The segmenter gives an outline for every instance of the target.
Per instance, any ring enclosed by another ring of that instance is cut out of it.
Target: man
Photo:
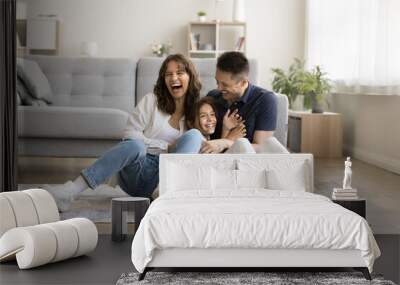
[[[211,91],[206,95],[214,98],[217,106],[217,124],[215,134],[210,138],[214,139],[221,138],[223,117],[230,109],[230,114],[234,114],[235,109],[243,119],[246,129],[246,137],[252,144],[256,152],[260,151],[260,147],[268,138],[273,136],[273,133],[276,128],[277,108],[276,96],[271,92],[254,85],[250,83],[248,79],[249,71],[249,63],[246,57],[240,52],[226,52],[219,57],[217,63],[217,68],[215,77],[217,82],[217,89]],[[216,141],[211,140],[204,143],[201,152],[206,153],[217,153],[221,151],[221,145]]]

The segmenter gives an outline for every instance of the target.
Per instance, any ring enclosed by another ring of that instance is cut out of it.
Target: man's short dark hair
[[[248,60],[243,53],[235,51],[231,51],[233,52],[226,52],[221,55],[218,59],[217,63],[217,67],[220,71],[227,72],[231,73],[233,78],[237,79],[241,79],[249,74],[249,64]]]

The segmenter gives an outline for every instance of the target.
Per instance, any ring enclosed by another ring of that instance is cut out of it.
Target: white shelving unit
[[[188,57],[217,58],[222,53],[226,51],[232,51],[237,50],[246,53],[246,43],[247,39],[246,34],[246,22],[190,22],[188,26]],[[242,37],[242,42],[239,50],[239,41]]]

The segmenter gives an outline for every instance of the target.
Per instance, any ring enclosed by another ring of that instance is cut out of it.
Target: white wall
[[[62,20],[61,45],[60,49],[61,55],[74,56],[79,56],[81,41],[94,41],[98,43],[99,49],[98,55],[106,57],[129,57],[138,58],[151,55],[151,44],[171,41],[173,45],[173,52],[186,53],[187,45],[187,26],[188,22],[196,19],[196,13],[200,10],[206,11],[209,19],[215,19],[215,0],[209,0],[44,0],[18,0],[27,2],[27,17],[33,17],[39,14],[57,14]],[[247,44],[248,57],[257,59],[259,63],[260,77],[260,84],[269,89],[272,76],[270,71],[272,67],[287,67],[294,57],[302,57],[304,52],[304,0],[245,0],[246,21],[248,25],[247,34]],[[225,0],[218,3],[217,10],[218,15],[221,20],[232,20],[232,14],[233,0]]]
[[[357,158],[370,163],[400,174],[400,96],[343,95],[335,94],[331,96],[331,109],[342,114],[343,118],[344,140],[344,151]]]
[[[99,56],[110,57],[127,57],[138,58],[151,55],[151,44],[171,41],[174,47],[172,52],[185,53],[187,48],[187,23],[196,19],[196,13],[200,10],[207,11],[209,19],[215,19],[214,0],[17,0],[27,3],[27,7],[19,5],[19,15],[27,14],[29,18],[41,14],[58,14],[62,20],[61,47],[61,55],[79,56],[81,41],[95,40],[99,47]],[[399,97],[382,96],[355,96],[335,95],[332,100],[332,110],[342,113],[344,118],[344,138],[345,150],[356,157],[396,172],[400,173],[400,127]],[[274,67],[287,68],[295,56],[303,59],[305,39],[305,0],[245,0],[247,28],[247,49],[248,57],[257,59],[259,63],[260,81],[262,86],[269,88],[272,77],[270,69]],[[225,0],[218,3],[218,15],[221,20],[231,20],[232,14],[233,0]]]

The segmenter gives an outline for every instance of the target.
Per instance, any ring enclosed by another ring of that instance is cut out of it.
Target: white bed
[[[153,202],[142,221],[134,238],[132,246],[132,262],[143,278],[148,269],[156,267],[346,267],[361,268],[367,279],[375,261],[380,252],[367,222],[360,216],[332,202],[327,198],[313,193],[313,165],[312,156],[307,154],[272,155],[161,155],[160,162],[160,197]]]

